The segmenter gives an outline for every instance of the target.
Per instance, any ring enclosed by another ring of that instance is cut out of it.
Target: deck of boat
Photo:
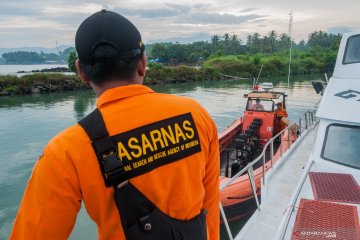
[[[284,213],[288,207],[292,194],[304,172],[305,167],[309,159],[314,141],[317,125],[308,131],[299,139],[298,144],[294,145],[290,151],[285,154],[283,159],[270,170],[267,175],[265,187],[262,187],[262,200],[261,211],[257,210],[235,238],[235,239],[248,240],[264,240],[264,236],[268,237],[265,239],[273,239],[277,231]]]

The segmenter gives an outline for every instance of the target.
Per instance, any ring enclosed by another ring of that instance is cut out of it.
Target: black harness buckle
[[[122,162],[119,158],[119,157],[116,150],[111,150],[110,152],[105,154],[101,154],[100,158],[104,169],[106,179],[111,179],[114,175],[123,173],[124,172],[125,172],[123,163]]]
[[[115,186],[124,181],[125,175],[125,168],[123,164],[118,155],[118,151],[109,134],[107,130],[101,114],[99,110],[95,108],[95,110],[83,119],[79,121],[80,126],[82,126],[91,140],[94,149],[99,163],[106,187]]]
[[[125,171],[124,165],[123,164],[118,155],[118,153],[116,149],[111,149],[113,150],[110,150],[105,153],[99,154],[99,159],[101,160],[101,164],[103,168],[104,172],[105,182],[107,186],[111,185],[112,186],[116,186],[114,185],[118,184],[118,179],[120,179]]]

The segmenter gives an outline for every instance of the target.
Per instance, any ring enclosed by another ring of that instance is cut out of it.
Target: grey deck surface
[[[263,192],[261,210],[255,212],[243,228],[240,233],[236,236],[235,240],[271,240],[275,235],[285,211],[288,207],[292,194],[296,187],[304,171],[304,168],[310,156],[317,128],[316,126],[308,132],[294,149],[285,158],[278,162],[271,171],[270,177],[266,179],[266,188]]]

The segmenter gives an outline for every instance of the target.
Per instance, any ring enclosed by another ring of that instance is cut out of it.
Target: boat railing
[[[283,142],[287,145],[285,146],[281,143],[279,148],[280,154],[280,159],[285,154],[285,150],[290,149],[293,143],[297,141],[309,128],[316,124],[317,120],[315,114],[317,109],[313,109],[304,113],[299,119],[288,126],[272,138],[265,144],[263,149],[260,155],[230,179],[226,182],[220,186],[220,192],[242,175],[247,172],[250,182],[251,189],[255,199],[258,210],[261,210],[261,204],[258,198],[255,182],[254,171],[254,165],[261,161],[262,161],[262,183],[263,187],[266,184],[265,171],[273,167],[274,151],[274,142],[279,140],[279,138],[282,139],[284,134],[287,134],[287,140]],[[220,200],[219,204],[221,216],[227,232],[229,239],[233,240],[234,238],[231,232],[228,221],[226,217],[224,209]],[[266,153],[268,150],[270,147],[270,167],[266,169]],[[291,137],[291,132],[294,132],[297,136],[295,139]]]

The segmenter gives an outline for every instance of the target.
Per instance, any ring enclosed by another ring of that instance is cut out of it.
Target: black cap
[[[75,45],[80,61],[83,63],[91,65],[101,62],[105,62],[122,59],[132,59],[141,54],[144,50],[144,46],[141,39],[141,36],[138,30],[129,20],[117,13],[105,10],[100,11],[95,13],[82,22],[77,31],[75,39]],[[94,51],[98,46],[103,44],[112,46],[117,50],[119,54],[110,58],[98,58],[94,57]]]

